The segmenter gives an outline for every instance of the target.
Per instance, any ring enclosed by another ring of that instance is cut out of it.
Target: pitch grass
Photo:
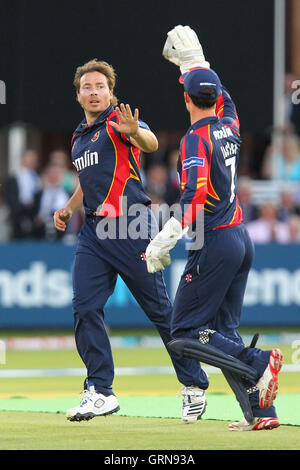
[[[51,397],[56,396],[77,396],[82,389],[84,377],[42,377],[40,378],[24,378],[0,379],[0,398],[6,398],[13,396]],[[0,370],[11,369],[44,368],[85,368],[76,350],[61,350],[55,351],[8,351],[5,365],[0,365]],[[174,375],[116,376],[114,382],[114,390],[117,395],[153,394],[168,395],[177,395],[180,390],[180,386],[174,373]],[[115,367],[165,366],[171,366],[171,361],[165,349],[161,348],[154,349],[146,348],[120,348],[113,351]],[[281,393],[300,393],[300,373],[287,373],[279,375],[279,385]],[[212,374],[209,391],[216,393],[232,393],[222,374]],[[283,352],[285,363],[290,363],[293,350],[289,345],[279,345]]]
[[[191,425],[184,425],[180,419],[138,418],[118,416],[98,417],[88,422],[76,423],[68,422],[63,414],[1,411],[0,416],[0,450],[102,450],[106,451],[121,450],[237,450],[295,450],[300,448],[300,428],[295,426],[285,426],[269,431],[239,433],[227,431],[228,421],[203,420]],[[0,379],[0,397],[19,396],[77,396],[82,388],[83,377],[43,377],[23,379]],[[76,351],[7,351],[7,365],[1,365],[1,369],[26,368],[84,367]],[[114,390],[120,395],[149,394],[177,395],[180,389],[175,375],[115,377]],[[152,349],[135,348],[133,349],[114,349],[115,367],[171,365],[169,357],[164,349]],[[299,372],[280,375],[280,390],[285,393],[299,393],[300,387]],[[223,375],[212,374],[211,379],[211,391],[215,393],[231,393]],[[292,346],[283,346],[286,364],[291,362]]]
[[[42,413],[2,412],[0,416],[0,450],[7,450],[119,450],[188,450],[192,451],[201,450],[292,450],[299,449],[299,428],[288,426],[282,426],[271,431],[251,432],[240,433],[227,431],[227,422],[203,420],[191,425],[186,425],[179,419],[138,418],[113,416],[98,417],[88,422],[72,423],[67,421],[63,415]]]
[[[46,350],[38,351],[34,350],[30,351],[7,351],[6,356],[6,364],[0,366],[0,370],[5,369],[12,369],[16,368],[20,369],[43,368],[63,368],[67,367],[71,368],[84,367],[84,365],[75,349],[69,350]],[[172,366],[171,361],[167,352],[164,348],[149,348],[136,347],[132,348],[118,348],[113,350],[114,361],[116,367],[130,367],[153,366]],[[292,362],[292,357],[294,350],[291,345],[285,345],[271,344],[266,347],[262,344],[262,349],[271,349],[278,346],[282,351],[284,358],[284,363],[288,364]]]

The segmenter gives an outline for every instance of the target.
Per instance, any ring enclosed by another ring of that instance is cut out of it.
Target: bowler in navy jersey
[[[118,106],[114,91],[116,77],[113,67],[107,63],[95,59],[77,68],[74,81],[78,101],[86,115],[75,131],[72,140],[72,160],[79,177],[79,184],[66,206],[54,213],[54,222],[57,229],[63,231],[74,212],[84,206],[85,218],[78,240],[73,272],[73,303],[75,338],[78,352],[87,369],[87,376],[84,382],[84,394],[79,406],[69,409],[66,415],[70,421],[80,421],[113,413],[119,410],[119,404],[113,390],[114,366],[110,342],[105,325],[104,308],[116,285],[117,277],[121,277],[143,310],[156,327],[165,345],[171,340],[170,323],[172,308],[161,272],[151,275],[147,270],[145,255],[150,236],[158,231],[153,215],[149,207],[151,201],[143,189],[139,172],[139,152],[151,153],[157,149],[157,140],[147,124],[140,120],[138,108],[132,113],[130,106],[122,104]],[[169,351],[178,379],[184,385],[200,382],[200,372],[192,360],[181,358]],[[144,208],[138,223],[147,229],[146,237],[135,238],[121,232],[121,224],[125,219],[127,226],[136,220],[136,215],[130,215],[130,209],[134,204]],[[99,226],[106,221],[115,223],[114,237],[99,237]],[[124,310],[124,315],[130,315],[129,311]]]
[[[85,119],[77,128],[72,139],[72,161],[78,172],[81,188],[84,194],[83,203],[85,212],[90,214],[105,215],[108,210],[110,215],[115,217],[124,215],[122,200],[126,197],[128,206],[135,203],[149,205],[151,201],[144,191],[139,174],[139,156],[140,148],[132,143],[131,139],[114,128],[112,124],[117,123],[117,112],[111,104],[91,125],[87,125]],[[151,134],[149,127],[143,122],[138,120],[139,129],[146,129]],[[157,147],[153,146],[153,151]]]

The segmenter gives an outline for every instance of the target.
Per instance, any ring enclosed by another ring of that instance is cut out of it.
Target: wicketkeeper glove
[[[168,36],[162,53],[165,58],[179,67],[182,74],[195,67],[202,67],[209,68],[210,64],[205,59],[202,47],[194,30],[187,26],[178,25],[168,32],[167,36]]]
[[[183,229],[180,222],[172,216],[166,223],[163,228],[149,244],[146,250],[146,258],[147,268],[149,273],[155,273],[156,271],[163,270],[165,266],[171,265],[171,258],[169,252],[183,236],[188,230],[188,227]]]

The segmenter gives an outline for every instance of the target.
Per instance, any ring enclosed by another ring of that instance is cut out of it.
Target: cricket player
[[[204,243],[201,248],[189,250],[186,267],[180,281],[174,304],[171,333],[176,338],[198,339],[203,344],[209,344],[253,367],[260,377],[258,383],[247,383],[250,403],[255,418],[251,424],[245,421],[230,423],[229,430],[251,430],[272,429],[280,426],[273,403],[276,397],[278,386],[278,376],[282,363],[282,355],[279,349],[264,351],[257,348],[246,348],[238,331],[245,289],[254,254],[253,245],[243,222],[243,217],[237,196],[237,180],[236,176],[241,142],[238,117],[235,106],[228,92],[222,85],[218,76],[205,59],[202,48],[194,31],[188,27],[179,25],[169,32],[163,52],[165,58],[180,67],[181,74],[180,81],[183,85],[185,104],[190,117],[190,126],[181,141],[178,165],[182,193],[179,210],[169,220],[158,235],[150,243],[146,251],[148,271],[154,274],[159,268],[159,262],[166,266],[171,262],[169,252],[183,235],[189,225],[193,227],[200,212],[204,210]],[[202,382],[201,388],[205,391],[209,385],[207,379]],[[191,410],[191,403],[186,403],[187,408]]]
[[[130,106],[122,104],[118,106],[114,91],[116,79],[114,68],[106,62],[94,59],[77,68],[74,81],[78,101],[83,109],[85,117],[75,131],[72,141],[72,161],[79,174],[79,185],[65,207],[55,212],[54,222],[57,229],[63,232],[74,212],[84,206],[85,218],[78,240],[73,273],[73,302],[75,337],[78,352],[87,369],[82,400],[79,405],[67,411],[67,419],[74,421],[88,420],[94,417],[113,413],[119,411],[119,403],[113,391],[114,367],[111,347],[104,320],[104,308],[115,287],[119,274],[143,310],[156,327],[165,345],[171,340],[170,325],[172,306],[168,297],[161,271],[153,275],[148,273],[145,254],[150,236],[155,236],[158,230],[152,213],[148,206],[152,203],[142,187],[139,171],[139,154],[141,150],[146,153],[154,152],[158,145],[156,137],[147,125],[139,119],[138,108],[132,113]],[[203,371],[199,369],[197,361],[182,358],[169,351],[179,381],[184,387],[186,396],[202,391],[198,386],[203,380]],[[145,236],[134,237],[129,229],[137,223],[146,230]],[[133,206],[138,206],[138,215],[130,211]],[[124,316],[131,314],[124,309]]]

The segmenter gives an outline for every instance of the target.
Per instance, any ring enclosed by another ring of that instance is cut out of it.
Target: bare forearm
[[[132,135],[130,139],[133,145],[134,145],[144,152],[146,153],[150,153],[155,152],[158,148],[158,142],[156,136],[150,131],[145,129],[139,128],[136,134]]]
[[[66,205],[66,208],[71,210],[72,212],[73,213],[81,209],[83,202],[83,193],[80,185],[79,183],[74,193],[71,197]]]

